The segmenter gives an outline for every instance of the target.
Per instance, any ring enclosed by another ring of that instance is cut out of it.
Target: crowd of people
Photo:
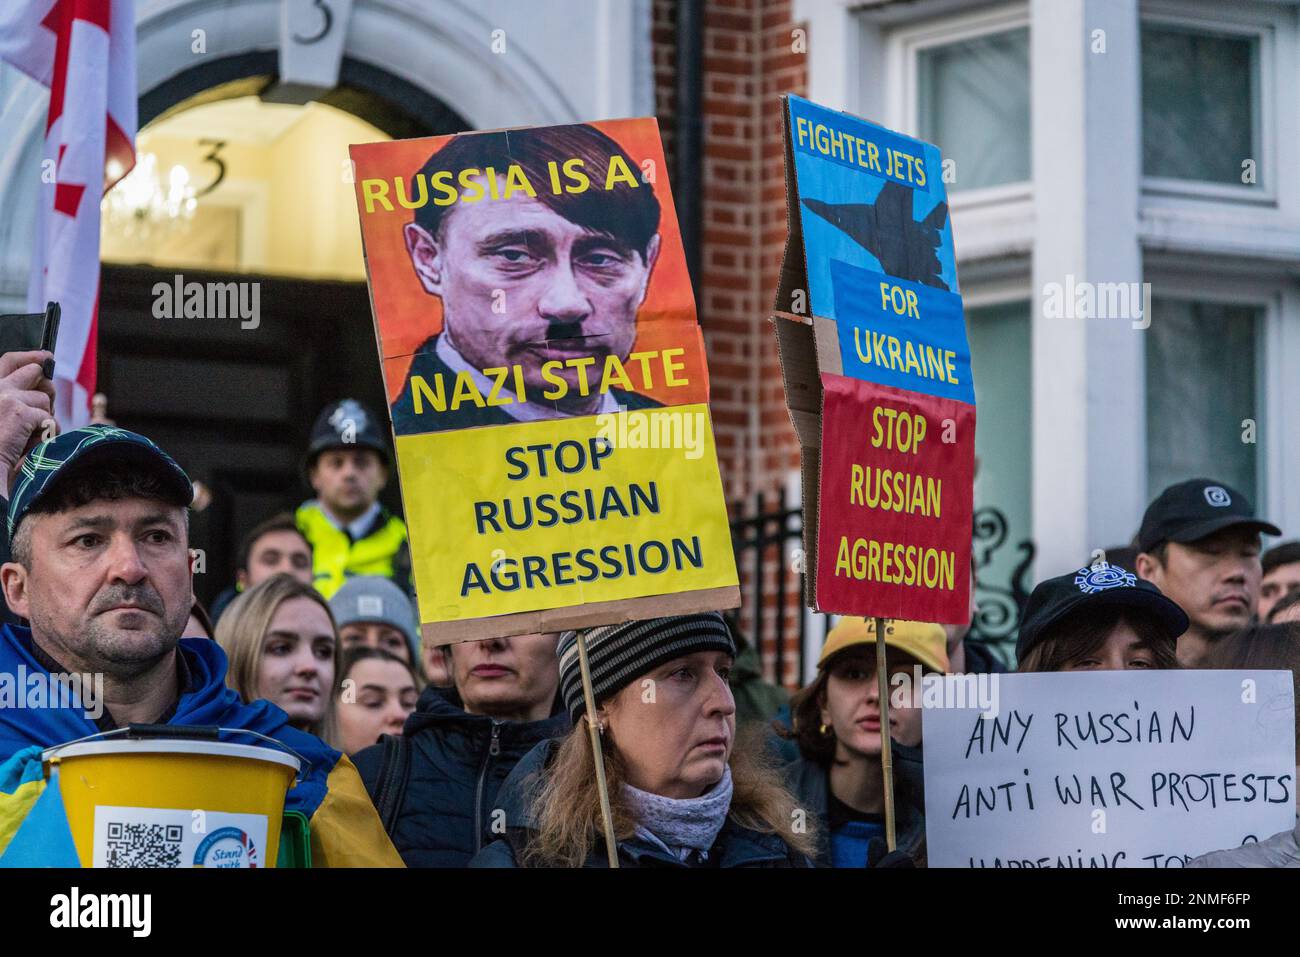
[[[194,598],[188,531],[193,485],[182,468],[147,437],[110,425],[93,425],[47,437],[52,391],[36,352],[0,355],[0,464],[8,475],[0,671],[103,674],[103,712],[95,719],[75,708],[0,709],[0,758],[136,723],[217,725],[276,737],[307,762],[285,805],[307,817],[314,866],[608,866],[602,781],[618,863],[630,867],[912,867],[926,864],[920,707],[890,705],[886,727],[879,701],[875,643],[883,639],[891,673],[975,673],[1003,669],[965,628],[895,620],[880,637],[873,621],[845,617],[829,632],[811,683],[792,695],[763,681],[753,648],[715,611],[585,629],[594,708],[582,693],[577,632],[534,634],[428,647],[421,642],[404,526],[377,501],[391,472],[388,446],[367,409],[347,399],[321,412],[304,467],[317,498],[256,524],[239,549],[235,582],[207,611]],[[1035,587],[1023,611],[1015,654],[1019,672],[1177,668],[1280,668],[1300,675],[1300,541],[1261,551],[1261,536],[1283,532],[1256,515],[1247,497],[1221,482],[1196,478],[1165,490],[1150,504],[1134,541]],[[1198,863],[1300,867],[1296,830],[1211,856]],[[891,742],[896,847],[886,846],[884,734]]]

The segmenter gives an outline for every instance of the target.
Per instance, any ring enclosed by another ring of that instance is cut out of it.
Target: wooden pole
[[[892,749],[889,719],[889,691],[885,636],[887,619],[875,617],[878,689],[882,746],[881,758],[885,819],[885,831],[887,847],[890,852],[896,850],[895,810],[892,768]]]
[[[613,828],[612,816],[596,714],[596,705],[589,667],[585,637],[582,631],[578,629],[576,637],[582,685],[586,710],[585,715],[594,759],[605,842],[609,866],[613,868],[619,868],[616,840]]]

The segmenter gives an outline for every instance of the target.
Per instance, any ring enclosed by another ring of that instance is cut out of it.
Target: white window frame
[[[919,55],[921,51],[990,35],[1031,28],[1027,3],[1016,3],[996,9],[949,17],[940,21],[899,28],[890,34],[886,43],[886,72],[885,125],[912,135],[917,135],[918,124]],[[966,209],[1029,200],[1032,196],[1032,140],[1026,144],[1031,160],[1030,179],[969,190],[960,189],[960,176],[948,194],[954,207]],[[1028,95],[1033,96],[1033,66],[1031,62]]]
[[[1256,411],[1255,456],[1255,487],[1246,491],[1266,519],[1280,522],[1283,508],[1283,458],[1292,442],[1287,437],[1286,393],[1282,386],[1287,376],[1284,334],[1287,325],[1296,325],[1295,321],[1287,322],[1288,309],[1284,307],[1285,285],[1280,282],[1242,276],[1213,276],[1186,262],[1154,266],[1146,270],[1145,278],[1152,284],[1152,299],[1243,306],[1261,310],[1255,328],[1255,407]],[[1146,337],[1140,338],[1143,390],[1147,390],[1146,365]],[[1149,443],[1144,423],[1142,472],[1149,473]],[[1148,489],[1148,499],[1160,491]],[[1280,449],[1280,456],[1270,453]]]
[[[1213,36],[1236,38],[1247,37],[1256,40],[1253,131],[1257,181],[1254,185],[1221,183],[1146,175],[1142,152],[1137,156],[1143,196],[1162,196],[1197,202],[1214,202],[1275,207],[1278,203],[1277,148],[1278,84],[1277,31],[1290,10],[1280,7],[1268,11],[1249,4],[1217,5],[1213,17],[1204,16],[1204,7],[1174,0],[1149,0],[1141,6],[1139,32],[1149,24]],[[1146,104],[1142,103],[1141,130],[1144,126]]]

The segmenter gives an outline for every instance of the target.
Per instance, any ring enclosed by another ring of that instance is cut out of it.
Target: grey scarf
[[[706,853],[713,845],[725,822],[731,804],[733,789],[730,767],[726,767],[721,780],[709,791],[697,798],[685,799],[674,799],[647,792],[625,784],[624,790],[638,823],[636,832],[654,840],[679,857],[684,857],[692,850]]]

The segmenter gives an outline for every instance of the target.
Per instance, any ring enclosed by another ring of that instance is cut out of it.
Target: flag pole
[[[619,867],[616,841],[613,826],[611,809],[599,732],[595,715],[596,706],[590,672],[585,637],[582,630],[577,630],[576,637],[582,685],[586,710],[585,715],[594,759],[604,836],[609,866],[614,869]]]
[[[875,617],[877,671],[881,735],[881,763],[884,801],[886,846],[891,853],[896,849],[895,810],[892,765],[892,748],[889,723],[888,672],[886,661],[885,631],[887,618]]]

